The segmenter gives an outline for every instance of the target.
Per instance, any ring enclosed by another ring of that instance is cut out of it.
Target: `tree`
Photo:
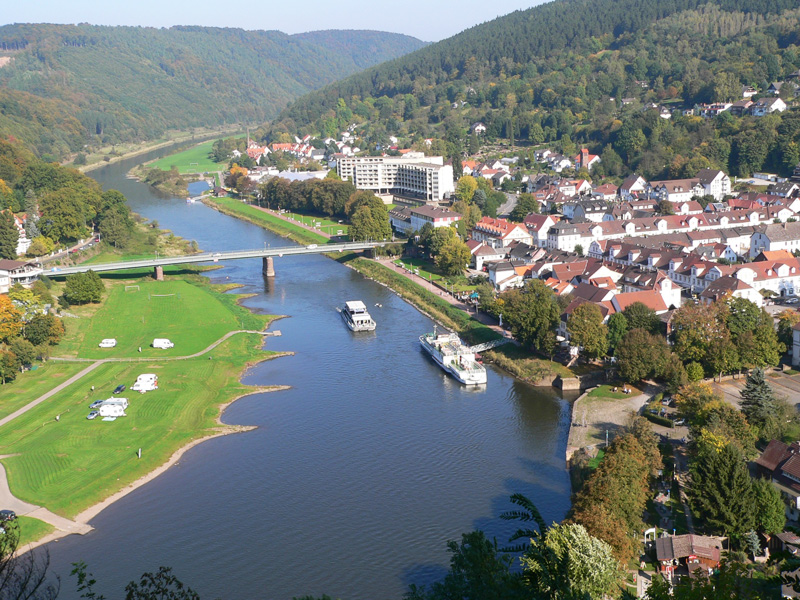
[[[674,350],[684,362],[696,361],[709,368],[709,371],[714,372],[709,365],[711,356],[722,343],[723,338],[729,337],[725,321],[725,313],[727,306],[721,302],[710,304],[702,303],[698,304],[686,303],[673,314],[673,328]]]
[[[63,297],[71,304],[78,304],[95,303],[101,300],[105,287],[102,281],[94,271],[90,270],[84,273],[78,273],[67,277]]]
[[[655,311],[642,302],[634,302],[626,307],[623,312],[628,324],[628,329],[631,330],[639,328],[643,329],[652,334],[659,334],[660,326],[660,321]]]
[[[4,384],[15,379],[20,368],[20,362],[14,353],[10,351],[0,350],[0,378],[2,379],[2,383]]]
[[[488,541],[482,531],[476,531],[462,535],[461,542],[449,541],[447,545],[450,553],[450,569],[442,581],[432,584],[430,591],[413,585],[405,597],[409,600],[452,600],[470,598],[522,600],[527,597],[523,579],[511,571],[512,557],[506,554],[499,554],[495,543]]]
[[[608,330],[608,344],[610,353],[614,354],[615,350],[625,334],[628,332],[628,323],[625,315],[621,312],[615,312],[609,319],[607,324]]]
[[[29,322],[24,325],[23,336],[34,345],[38,346],[42,344],[57,345],[64,333],[64,326],[62,320],[52,314],[43,315],[39,314],[32,318]]]
[[[786,524],[785,505],[777,488],[767,479],[756,479],[753,483],[755,502],[758,509],[756,513],[756,528],[760,531],[769,535],[780,533],[784,530]]]
[[[469,247],[462,241],[456,237],[446,242],[435,259],[436,264],[442,272],[448,275],[455,275],[462,274],[469,263],[471,256]]]
[[[22,314],[7,295],[0,295],[0,341],[6,341],[18,335],[22,329],[23,325],[22,318]]]
[[[604,355],[608,348],[608,331],[599,308],[594,304],[586,302],[575,308],[569,318],[567,326],[572,342],[582,348],[588,358],[598,358]]]
[[[448,227],[435,227],[428,244],[428,249],[431,255],[435,256],[439,254],[444,246],[451,241],[459,239],[454,228]]]
[[[511,330],[514,337],[524,345],[543,352],[550,352],[555,342],[554,332],[560,313],[554,292],[539,280],[531,280],[522,290],[512,290],[501,295],[498,301],[498,310],[503,314],[505,322]]]
[[[381,207],[370,206],[365,204],[357,208],[351,219],[351,223],[349,231],[349,236],[352,241],[364,241],[371,240],[378,241],[391,238],[392,233],[387,210],[382,204]]]
[[[524,193],[519,195],[516,205],[509,215],[510,220],[518,222],[522,222],[526,216],[533,213],[537,215],[540,211],[538,200],[531,194]]]
[[[21,337],[17,337],[10,342],[9,347],[11,351],[17,358],[22,366],[29,366],[34,362],[37,356],[36,350],[33,344],[29,341]]]
[[[139,582],[130,582],[125,589],[126,593],[125,600],[159,600],[168,598],[172,600],[199,600],[199,595],[193,590],[186,586],[171,573],[171,568],[161,566],[156,573],[144,573],[141,577]]]
[[[778,340],[788,348],[792,346],[793,327],[798,323],[800,323],[800,312],[793,310],[784,310],[776,316],[778,320],[777,329]]]
[[[515,520],[527,523],[532,521],[536,524],[538,529],[534,530],[529,528],[519,529],[509,538],[509,542],[513,543],[519,540],[526,540],[524,544],[502,549],[507,552],[520,552],[529,548],[531,539],[545,533],[548,528],[545,521],[538,509],[532,501],[522,494],[516,493],[510,497],[510,501],[521,508],[501,513],[500,518],[506,520]]]
[[[638,381],[653,377],[661,371],[669,351],[666,341],[661,337],[652,335],[643,329],[637,328],[630,331],[623,337],[616,350],[620,376],[627,381]]]
[[[690,483],[688,494],[692,507],[704,521],[710,530],[717,533],[730,535],[734,539],[741,542],[745,534],[755,526],[756,505],[752,481],[741,451],[734,444],[724,444],[721,448],[711,443],[698,443],[695,457],[690,466]]]
[[[697,362],[691,362],[686,365],[686,370],[688,381],[691,382],[701,381],[705,376],[703,368],[701,364]]]
[[[605,597],[616,586],[619,575],[619,565],[613,554],[611,547],[606,543],[588,534],[583,525],[573,524],[561,524],[552,526],[541,538],[534,538],[529,549],[521,559],[524,574],[535,596],[541,595],[548,598],[563,600],[580,600]]]
[[[478,187],[478,183],[474,177],[470,175],[463,175],[458,181],[456,186],[455,195],[457,199],[468,203],[473,201],[473,197]]]
[[[13,216],[10,212],[5,210],[0,213],[0,258],[14,260],[17,258],[17,246],[19,238],[19,232],[15,224]]]
[[[781,436],[785,424],[787,413],[786,403],[777,398],[772,388],[766,379],[763,369],[757,367],[748,374],[744,388],[739,392],[742,399],[741,409],[750,423],[758,429],[763,439],[771,439]]]

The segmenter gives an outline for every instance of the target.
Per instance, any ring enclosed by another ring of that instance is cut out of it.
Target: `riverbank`
[[[88,164],[75,167],[80,171],[86,173],[96,169],[128,159],[143,155],[152,151],[176,145],[186,144],[190,142],[201,142],[208,139],[220,136],[231,135],[241,131],[242,130],[237,126],[204,132],[199,134],[186,132],[177,134],[176,137],[161,141],[157,141],[145,142],[139,145],[132,145],[130,149],[114,156],[110,156],[110,152],[99,152],[95,153],[97,160]],[[109,156],[110,160],[104,160],[104,156]]]
[[[3,461],[15,496],[35,509],[42,505],[60,517],[71,518],[70,527],[60,528],[37,541],[37,545],[77,531],[89,531],[88,521],[112,503],[156,477],[178,461],[187,450],[207,439],[250,429],[223,425],[220,415],[237,399],[257,393],[287,388],[274,386],[254,387],[241,384],[241,377],[255,364],[287,354],[264,351],[262,334],[244,333],[207,346],[208,336],[245,326],[260,332],[279,317],[255,314],[239,304],[243,296],[222,293],[227,286],[212,286],[204,276],[192,275],[193,283],[177,277],[160,283],[143,279],[128,279],[111,282],[111,290],[101,307],[73,307],[74,319],[67,319],[68,333],[58,352],[78,358],[95,356],[97,339],[116,336],[119,345],[113,349],[118,361],[101,364],[51,398],[0,428],[0,450],[6,456]],[[142,370],[159,375],[159,389],[131,400],[126,417],[109,424],[85,419],[89,402],[106,397],[117,383],[133,381]],[[182,360],[161,355],[140,340],[126,339],[144,327],[148,338],[156,331],[175,326],[169,336],[186,355],[202,346],[206,349]],[[199,329],[190,323],[200,313],[214,320],[213,326]],[[133,319],[140,323],[137,327],[127,323]],[[137,350],[145,345],[145,356]],[[143,289],[129,290],[131,284]],[[139,458],[137,448],[143,449]]]

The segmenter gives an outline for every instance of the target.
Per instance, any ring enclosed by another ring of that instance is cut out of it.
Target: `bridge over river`
[[[56,277],[89,271],[102,272],[147,268],[153,268],[156,279],[163,279],[163,266],[184,264],[216,262],[222,261],[255,258],[261,257],[263,261],[263,271],[265,275],[274,276],[274,257],[280,257],[293,255],[326,253],[363,250],[385,245],[386,242],[350,242],[348,243],[282,247],[268,247],[260,249],[217,252],[211,252],[169,257],[157,257],[109,263],[86,264],[70,267],[54,267],[49,270],[45,269],[42,273],[51,277]]]

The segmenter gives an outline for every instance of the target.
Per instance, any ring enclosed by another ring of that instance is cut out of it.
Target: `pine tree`
[[[693,508],[704,521],[711,531],[728,535],[740,541],[755,525],[755,517],[756,507],[752,480],[750,476],[741,450],[732,444],[727,444],[720,448],[712,443],[700,442],[696,458],[691,465],[691,484],[689,488],[689,497]]]
[[[17,245],[19,238],[19,233],[11,213],[7,211],[3,211],[0,215],[0,258],[13,260],[17,258]]]
[[[742,399],[741,406],[742,411],[746,416],[750,424],[756,427],[761,433],[762,437],[771,437],[780,430],[780,409],[778,400],[766,379],[763,369],[757,368],[750,372],[746,380],[745,387],[739,392]]]

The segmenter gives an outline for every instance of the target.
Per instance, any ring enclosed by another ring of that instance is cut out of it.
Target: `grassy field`
[[[442,280],[443,276],[437,267],[428,260],[421,258],[406,257],[394,261],[394,264],[402,268],[413,269],[415,273],[427,280],[435,282]]]
[[[575,376],[571,370],[557,362],[536,357],[531,352],[513,344],[507,344],[483,353],[484,357],[515,376],[531,383],[537,383],[543,379],[557,375],[566,378]]]
[[[212,171],[218,171],[227,169],[228,162],[218,163],[214,162],[209,156],[214,140],[209,140],[193,147],[157,160],[147,165],[147,169],[157,168],[162,170],[169,171],[173,165],[177,167],[180,173],[202,173]]]
[[[55,530],[54,526],[34,518],[23,516],[19,516],[18,521],[20,532],[20,537],[18,547],[24,551],[24,547],[31,542],[38,540],[47,535]]]
[[[325,218],[326,217],[304,215],[299,213],[285,213],[286,216],[303,224],[310,227],[315,227],[324,233],[330,235],[348,235],[349,225]]]
[[[98,502],[163,464],[176,450],[192,440],[208,435],[216,429],[219,405],[252,389],[239,383],[238,379],[245,363],[270,356],[259,350],[261,337],[254,334],[240,334],[226,341],[206,356],[184,361],[104,364],[47,402],[26,413],[0,429],[0,454],[16,454],[4,460],[12,493],[23,500],[45,506],[56,513],[69,517]],[[113,422],[86,419],[89,402],[109,397],[114,386],[121,382],[130,385],[139,373],[157,373],[160,389],[144,394],[126,392],[122,395],[130,400],[126,415]],[[138,448],[142,448],[142,459],[137,458]]]
[[[58,349],[60,355],[97,358],[185,356],[201,351],[229,331],[242,328],[241,315],[234,314],[221,296],[211,294],[204,288],[180,279],[169,279],[163,282],[140,280],[131,283],[139,288],[127,289],[124,281],[111,283],[104,305],[92,315],[83,315],[78,319],[70,319],[66,322],[70,339]],[[149,347],[154,338],[168,338],[176,345],[173,349],[159,350]],[[113,348],[99,348],[98,343],[105,338],[116,338],[118,344]],[[198,326],[198,318],[202,319],[202,326]]]
[[[29,403],[86,367],[86,363],[68,363],[49,361],[36,369],[19,374],[14,381],[0,386],[0,418],[3,418]]]
[[[219,406],[253,389],[239,383],[239,377],[245,365],[273,355],[261,350],[262,336],[255,334],[238,334],[202,357],[177,361],[158,361],[156,357],[168,356],[173,351],[136,350],[137,340],[164,330],[176,343],[175,354],[187,354],[202,349],[232,329],[262,329],[273,317],[254,314],[236,303],[237,295],[220,293],[197,275],[161,282],[138,280],[139,292],[125,292],[126,281],[112,281],[106,302],[99,308],[75,307],[80,319],[67,319],[67,334],[59,350],[102,355],[94,338],[116,335],[120,344],[113,351],[122,356],[153,357],[153,361],[105,363],[52,398],[0,428],[0,454],[15,454],[4,460],[12,492],[21,499],[44,506],[69,518],[160,466],[182,445],[218,430]],[[48,390],[70,373],[86,367],[86,363],[52,363],[25,375],[24,386],[6,386],[16,394],[3,393],[2,411],[7,412]],[[90,402],[109,397],[113,388],[122,382],[129,387],[140,373],[157,373],[160,389],[144,394],[126,392],[123,396],[129,399],[128,415],[113,422],[86,419]],[[148,293],[173,293],[177,296],[148,300]],[[198,328],[198,317],[206,321]],[[142,447],[142,459],[135,454]]]
[[[217,198],[212,201],[206,201],[209,205],[214,206],[223,212],[261,226],[283,236],[302,244],[324,244],[329,243],[329,239],[321,235],[309,231],[297,225],[292,224],[252,206],[243,203],[237,199],[229,198]]]

